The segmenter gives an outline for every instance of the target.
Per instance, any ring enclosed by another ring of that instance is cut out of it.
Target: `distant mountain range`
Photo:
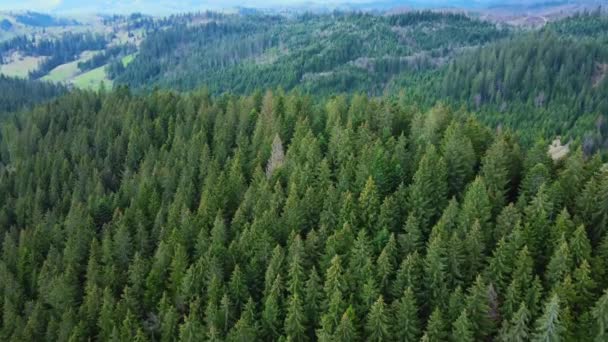
[[[34,7],[39,1],[26,1],[27,5],[14,4],[21,7],[10,8],[11,5],[0,5],[4,10],[17,9],[45,10],[60,14],[89,13],[126,13],[139,12],[158,15],[174,13],[207,10],[232,10],[245,8],[268,11],[311,11],[315,12],[330,11],[337,9],[342,10],[385,11],[398,8],[407,8],[420,9],[424,8],[439,9],[460,9],[481,11],[486,10],[508,10],[512,12],[525,12],[542,10],[549,7],[572,6],[593,8],[606,3],[605,0],[473,0],[382,0],[378,1],[362,0],[303,0],[227,0],[223,1],[211,0],[185,0],[181,1],[157,0],[93,0],[84,2],[80,0],[54,0],[51,9],[47,3],[43,9]]]

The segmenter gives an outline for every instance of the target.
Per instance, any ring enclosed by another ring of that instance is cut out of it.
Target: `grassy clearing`
[[[135,54],[131,54],[122,58],[122,63],[124,67],[128,66],[134,59],[135,58]]]
[[[70,82],[79,88],[90,89],[98,89],[102,82],[106,88],[111,88],[112,82],[106,78],[105,66],[102,66],[77,76]]]
[[[55,68],[45,76],[41,79],[43,80],[55,82],[63,82],[69,80],[75,76],[79,73],[78,62],[80,61],[75,61],[69,63],[63,64]]]
[[[7,76],[16,77],[27,78],[29,72],[37,68],[38,64],[45,58],[43,57],[29,57],[13,56],[11,62],[6,64],[0,65],[0,73]]]
[[[55,68],[47,75],[42,78],[43,80],[55,82],[67,82],[73,79],[79,75],[81,71],[78,67],[78,62],[85,61],[93,57],[99,51],[84,51],[80,56],[78,60],[71,62],[63,64]]]

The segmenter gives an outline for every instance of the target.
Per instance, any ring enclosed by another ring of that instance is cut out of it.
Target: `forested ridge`
[[[303,15],[292,17],[260,15],[222,15],[215,13],[171,17],[146,37],[135,60],[125,68],[118,62],[109,73],[116,84],[125,84],[139,91],[158,87],[177,90],[189,90],[206,86],[213,95],[228,92],[247,94],[259,89],[281,87],[287,90],[298,89],[305,93],[324,98],[337,94],[363,92],[374,95],[406,93],[428,109],[441,100],[455,107],[464,106],[475,113],[481,122],[492,127],[504,127],[516,130],[524,145],[530,146],[539,138],[552,139],[561,135],[565,141],[578,140],[584,142],[586,155],[608,148],[608,101],[604,95],[608,90],[608,16],[600,11],[582,13],[548,24],[540,30],[521,30],[503,27],[462,14],[414,11],[405,13],[382,16],[369,14],[336,12],[330,15]]]
[[[391,77],[401,72],[413,72],[436,66],[465,47],[478,45],[507,36],[509,32],[490,23],[473,19],[462,14],[443,14],[424,11],[385,16],[360,13],[334,13],[330,15],[301,14],[296,16],[260,15],[223,15],[211,12],[188,16],[176,16],[165,19],[163,26],[149,33],[141,46],[138,56],[123,72],[116,75],[116,82],[136,88],[152,89],[156,86],[189,91],[206,85],[213,93],[234,92],[246,94],[258,89],[281,87],[288,90],[297,87],[317,95],[342,92],[363,91],[380,95]]]
[[[12,112],[27,108],[39,103],[43,102],[60,95],[66,92],[65,87],[47,82],[32,82],[16,78],[13,78],[0,75],[0,114]]]
[[[481,121],[493,127],[508,127],[517,131],[526,144],[531,144],[539,137],[551,138],[560,135],[570,138],[580,138],[585,141],[586,152],[590,153],[608,146],[607,118],[608,100],[605,95],[608,91],[608,16],[599,12],[579,14],[550,24],[538,31],[523,32],[463,53],[443,68],[420,75],[404,75],[395,79],[393,87],[398,91],[405,89],[421,102],[431,106],[439,100],[466,107],[474,112]]]
[[[164,91],[135,95],[122,86],[110,92],[74,92],[0,123],[0,249],[0,339],[8,341],[70,340],[167,341],[230,340],[353,341],[357,340],[442,341],[605,341],[608,337],[608,169],[598,155],[585,156],[579,143],[564,160],[552,161],[542,140],[530,148],[522,147],[512,132],[487,128],[465,111],[438,104],[427,110],[405,97],[336,96],[326,99],[279,90],[245,96],[227,94],[217,97],[202,90],[183,95]]]

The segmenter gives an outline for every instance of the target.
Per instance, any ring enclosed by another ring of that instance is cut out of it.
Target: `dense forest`
[[[227,91],[242,94],[269,88],[298,89],[305,93],[326,98],[339,93],[363,92],[372,95],[405,93],[427,109],[441,100],[455,107],[464,106],[475,113],[481,122],[493,128],[504,127],[516,130],[523,145],[530,146],[540,137],[547,139],[562,135],[565,141],[576,140],[584,144],[586,155],[608,148],[608,100],[604,94],[608,93],[608,17],[600,11],[582,13],[547,25],[543,29],[531,31],[510,29],[461,14],[422,11],[384,16],[335,12],[330,15],[301,15],[294,18],[262,15],[237,16],[206,13],[195,16],[171,17],[146,37],[135,60],[125,68],[119,60],[109,65],[107,72],[116,84],[125,84],[137,90],[159,87],[177,90],[191,90],[203,86],[216,95]],[[192,21],[207,23],[203,25],[190,25]]]
[[[608,341],[608,16],[600,10],[577,14],[533,30],[507,27],[462,14],[425,11],[382,15],[359,13],[301,14],[293,15],[197,13],[154,18],[140,14],[102,17],[108,33],[68,32],[51,39],[19,36],[0,44],[0,56],[48,56],[28,80],[0,76],[0,341],[485,341]],[[35,80],[59,65],[72,61],[80,71],[102,70],[115,86],[89,92]],[[53,16],[23,14],[42,26],[52,25]],[[83,51],[100,51],[89,59],[80,59]]]
[[[449,102],[456,106],[463,105],[476,112],[481,121],[493,127],[505,126],[516,130],[528,145],[540,136],[547,138],[562,135],[571,138],[582,138],[586,145],[586,153],[591,154],[596,150],[608,148],[608,99],[605,95],[608,91],[608,16],[599,12],[581,14],[550,24],[538,31],[520,33],[462,54],[443,68],[418,75],[406,75],[398,77],[393,86],[398,91],[408,90],[421,102],[431,106],[439,100]]]
[[[481,44],[506,36],[508,31],[461,14],[439,14],[428,11],[386,16],[357,13],[334,13],[330,15],[300,15],[293,18],[279,16],[257,15],[240,16],[203,13],[196,16],[178,16],[167,19],[160,28],[150,32],[142,44],[137,58],[116,78],[116,82],[136,88],[153,88],[157,86],[181,90],[189,90],[205,86],[214,94],[225,92],[249,93],[257,89],[280,87],[287,89],[298,87],[317,95],[331,93],[359,91],[380,94],[392,76],[401,72],[425,69],[442,63],[461,48]],[[203,25],[190,25],[193,21],[207,23]]]
[[[123,86],[109,92],[76,91],[1,123],[0,152],[0,339],[8,341],[198,341],[202,340],[369,341],[605,341],[608,337],[608,168],[597,155],[585,156],[579,144],[564,159],[552,160],[543,141],[525,149],[509,130],[496,131],[481,124],[466,111],[438,104],[427,110],[403,97],[336,96],[327,99],[278,90],[244,96],[226,94],[218,97],[201,90],[184,95],[159,90],[136,96]]]
[[[67,89],[61,85],[57,85],[47,82],[34,82],[21,79],[8,77],[0,75],[0,117],[5,113],[13,112],[30,107],[36,104],[41,103],[65,93]]]

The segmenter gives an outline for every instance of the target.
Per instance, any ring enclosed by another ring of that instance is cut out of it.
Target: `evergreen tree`
[[[433,310],[433,311],[428,320],[426,330],[424,334],[423,340],[425,336],[429,341],[443,341],[447,340],[448,334],[446,323],[444,321],[440,310],[437,308]]]
[[[522,303],[518,311],[514,315],[512,319],[507,323],[506,320],[502,331],[499,337],[501,341],[521,342],[530,340],[529,322],[530,318],[530,314],[526,307],[524,303]]]
[[[355,314],[351,306],[343,314],[339,324],[337,326],[333,335],[333,340],[336,341],[344,342],[356,340],[358,335],[354,323]]]
[[[559,341],[563,339],[565,331],[560,315],[560,300],[557,295],[553,295],[548,301],[545,306],[542,316],[538,318],[535,324],[535,331],[532,337],[532,341]]]
[[[473,332],[472,325],[467,316],[466,308],[461,314],[457,320],[452,324],[452,329],[451,338],[455,341],[464,341],[462,342],[470,341],[474,341],[474,337]]]
[[[360,220],[362,227],[366,229],[370,232],[374,232],[375,230],[378,218],[380,206],[380,199],[379,201],[376,185],[373,178],[370,176],[365,184],[365,186],[358,199],[360,216]]]
[[[454,120],[445,131],[441,147],[443,156],[446,164],[448,179],[448,196],[455,196],[461,193],[465,186],[471,179],[474,173],[474,169],[476,162],[476,156],[471,141],[464,133],[463,127]]]
[[[445,162],[442,157],[440,157],[435,148],[431,145],[427,149],[420,162],[409,190],[408,204],[411,211],[419,220],[423,233],[428,234],[429,230],[432,225],[439,217],[447,202],[447,178]]]
[[[604,293],[599,299],[593,308],[592,314],[596,322],[595,329],[595,341],[600,341],[605,340],[608,335],[608,291],[604,291]]]
[[[402,297],[393,304],[394,320],[392,325],[394,328],[394,339],[401,341],[413,341],[418,339],[420,335],[420,323],[418,313],[418,307],[414,293],[409,286],[404,292]]]
[[[285,321],[285,325],[284,329],[287,336],[290,340],[297,341],[306,341],[306,316],[304,312],[303,305],[297,293],[294,293],[291,297],[287,305],[287,313]]]
[[[377,300],[372,306],[367,316],[365,328],[367,337],[367,340],[374,341],[382,341],[391,339],[389,328],[389,320],[387,311],[382,295]]]

